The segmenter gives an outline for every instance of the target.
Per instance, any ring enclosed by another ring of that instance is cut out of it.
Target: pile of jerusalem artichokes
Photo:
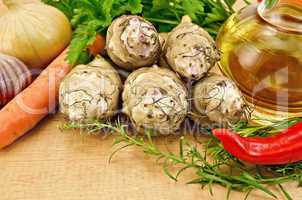
[[[63,82],[60,87],[60,111],[71,121],[85,122],[93,119],[106,120],[110,118],[120,111],[128,116],[134,127],[139,133],[149,128],[161,134],[170,134],[179,130],[186,117],[190,117],[195,122],[202,125],[229,126],[248,117],[248,107],[241,92],[232,81],[221,75],[210,73],[211,68],[220,60],[220,53],[217,49],[214,40],[204,29],[192,23],[190,18],[185,16],[180,24],[169,33],[159,34],[154,26],[142,17],[131,15],[118,17],[108,28],[106,42],[106,54],[104,57],[98,56],[89,64],[76,66]],[[122,85],[121,71],[126,71],[130,73]]]

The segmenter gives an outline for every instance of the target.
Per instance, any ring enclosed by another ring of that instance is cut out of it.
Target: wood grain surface
[[[65,120],[59,115],[50,116],[31,132],[9,147],[0,152],[0,199],[3,200],[144,200],[193,200],[197,199],[204,200],[216,200],[225,199],[227,190],[218,186],[214,186],[214,196],[210,195],[207,188],[202,189],[198,186],[194,185],[186,185],[185,182],[195,177],[194,174],[187,173],[182,176],[180,181],[177,183],[165,176],[160,166],[156,165],[154,158],[145,156],[139,149],[133,147],[118,153],[109,165],[108,159],[114,148],[112,146],[114,137],[102,135],[96,136],[89,136],[81,134],[78,132],[61,132],[57,127]],[[177,149],[177,139],[173,137],[157,138],[157,144],[165,148],[168,146],[172,151]],[[302,193],[301,189],[296,189],[297,185],[295,182],[284,186],[289,189],[292,195],[298,200],[302,199]],[[257,192],[252,194],[249,199],[260,200],[267,200],[271,199],[261,192]],[[232,193],[231,200],[243,199],[245,195],[237,193]],[[281,195],[279,199],[285,199]]]
[[[64,120],[59,114],[47,118],[37,127],[10,147],[0,151],[0,200],[199,200],[219,200],[226,199],[227,189],[217,186],[214,187],[214,196],[210,195],[207,188],[203,189],[196,185],[186,185],[185,182],[194,178],[194,174],[187,173],[182,176],[181,180],[177,183],[165,176],[160,166],[156,165],[154,158],[146,157],[138,148],[130,148],[123,151],[116,155],[110,165],[108,162],[109,155],[113,150],[112,144],[115,136],[92,136],[82,135],[78,132],[62,132],[57,128]],[[173,137],[167,137],[165,138],[158,138],[156,142],[164,148],[169,147],[172,151],[177,149],[177,139]],[[288,189],[295,200],[302,200],[302,190],[297,188],[297,183],[291,183],[283,186]],[[268,200],[272,199],[260,192],[255,192],[248,198],[251,200]],[[231,200],[243,199],[244,195],[235,191],[231,196]],[[283,196],[278,196],[280,200],[285,199]]]

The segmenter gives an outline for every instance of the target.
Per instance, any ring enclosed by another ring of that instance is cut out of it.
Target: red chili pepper
[[[297,162],[302,160],[302,122],[290,127],[282,132],[274,136],[266,137],[257,137],[249,138],[240,136],[239,134],[227,129],[217,129],[213,130],[213,135],[217,137],[220,140],[224,147],[229,153],[243,161],[245,161],[253,164],[266,165],[275,165],[292,163]]]

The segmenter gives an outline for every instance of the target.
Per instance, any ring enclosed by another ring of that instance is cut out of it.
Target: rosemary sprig
[[[269,121],[269,125],[263,125],[255,124],[255,122],[259,121],[263,121],[263,119],[253,119],[254,124],[249,124],[248,122],[244,121],[239,122],[233,129],[237,132],[241,134],[242,136],[247,137],[260,136],[265,137],[269,135],[275,134],[297,123],[302,121],[302,118],[290,118],[290,119],[278,121]]]
[[[63,129],[71,129],[78,128],[83,129],[89,132],[97,132],[101,131],[105,128],[110,130],[117,135],[113,145],[117,147],[108,160],[111,161],[114,155],[121,150],[128,147],[133,146],[140,148],[146,154],[155,157],[157,161],[162,167],[165,174],[176,182],[180,175],[187,170],[195,171],[196,179],[188,181],[188,184],[199,184],[202,186],[208,186],[210,194],[213,194],[212,189],[212,184],[217,184],[228,188],[227,198],[229,198],[232,190],[238,191],[246,193],[246,199],[253,190],[259,190],[274,198],[277,198],[276,194],[266,186],[272,186],[278,189],[284,196],[288,200],[292,199],[290,195],[282,186],[284,182],[297,181],[302,187],[302,162],[279,166],[250,166],[246,165],[223,149],[223,147],[216,138],[212,137],[204,144],[204,148],[200,149],[197,144],[183,136],[179,138],[179,147],[178,152],[162,151],[154,142],[153,137],[154,133],[151,131],[146,131],[145,135],[132,135],[128,133],[129,126],[125,125],[119,121],[115,123],[104,123],[98,121],[82,124],[78,123],[66,124],[60,127]],[[274,122],[270,125],[262,126],[256,125],[252,125],[246,122],[240,122],[233,128],[237,131],[246,136],[265,135],[264,133],[273,134],[286,128],[298,122],[302,121],[302,117],[278,122]],[[171,169],[175,169],[175,165],[179,167],[179,170],[173,174]]]

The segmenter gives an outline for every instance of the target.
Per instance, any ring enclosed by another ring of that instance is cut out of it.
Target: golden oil
[[[218,46],[222,53],[222,59],[220,63],[220,67],[225,74],[234,80],[247,97],[248,101],[256,106],[259,112],[265,112],[270,115],[287,115],[290,117],[302,114],[302,9],[299,5],[285,4],[281,4],[266,12],[262,12],[258,5],[252,5],[231,16],[221,30],[217,40]]]

